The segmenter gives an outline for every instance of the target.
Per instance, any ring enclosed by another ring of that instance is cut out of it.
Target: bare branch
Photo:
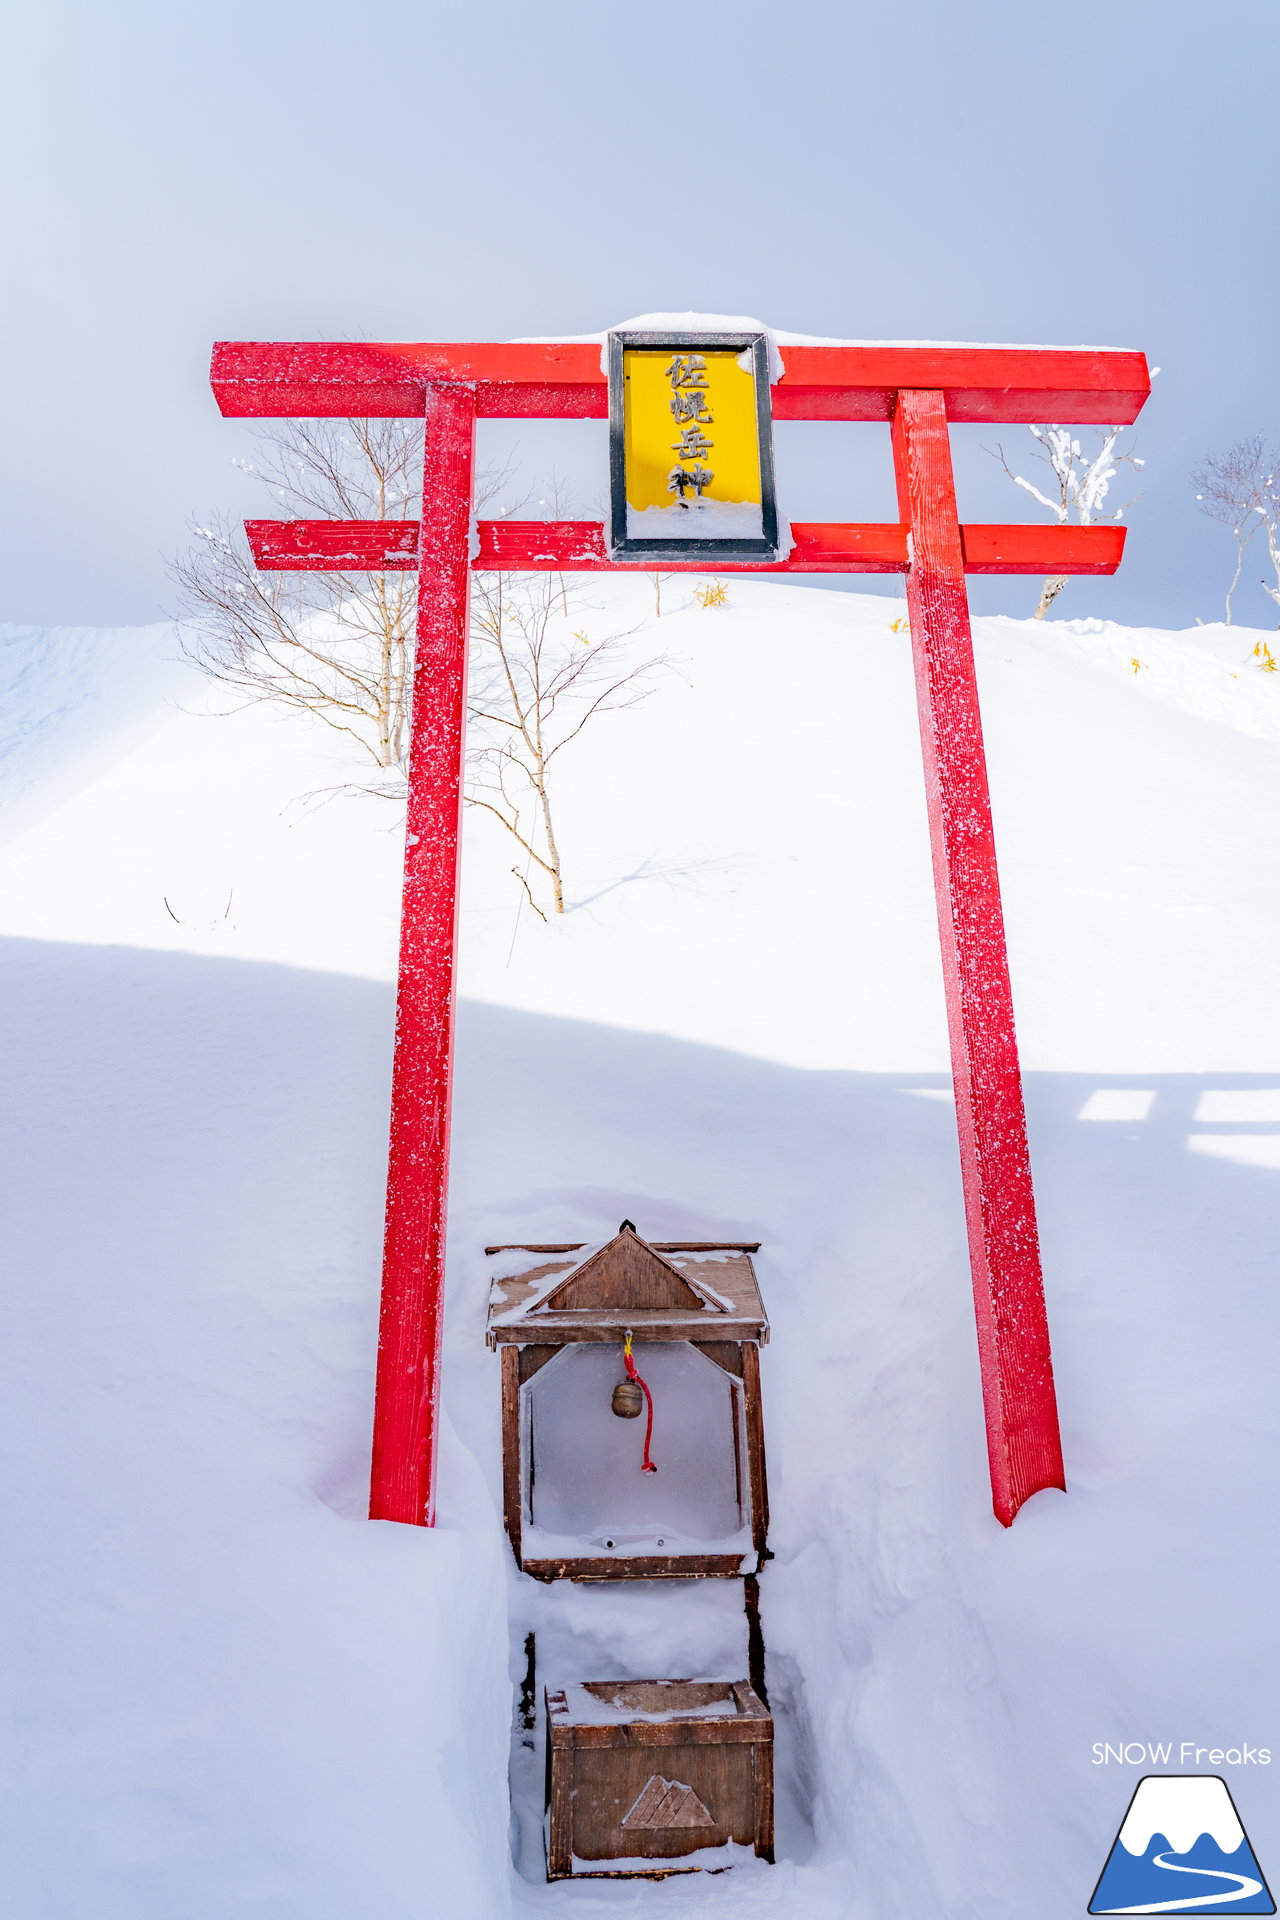
[[[1221,455],[1207,455],[1191,476],[1199,509],[1209,517],[1230,528],[1235,542],[1235,568],[1225,596],[1225,624],[1232,624],[1233,596],[1240,582],[1246,549],[1259,530],[1264,533],[1271,562],[1277,576],[1276,588],[1261,580],[1264,591],[1280,604],[1280,548],[1277,543],[1277,524],[1280,519],[1280,455],[1267,447],[1260,431],[1238,440]]]
[[[555,912],[564,912],[563,878],[549,775],[553,762],[598,715],[632,706],[653,690],[646,682],[666,663],[662,657],[634,660],[627,650],[634,631],[613,631],[596,640],[574,623],[581,611],[561,575],[510,576],[495,574],[476,578],[473,615],[474,661],[468,708],[475,732],[471,754],[472,784],[500,794],[508,830],[529,851],[529,837],[520,825],[520,806],[507,781],[519,780],[521,794],[535,806],[540,867],[550,878]]]
[[[529,887],[527,879],[517,866],[513,866],[510,870],[522,887],[532,909],[545,924],[547,923],[547,916],[539,905]]]

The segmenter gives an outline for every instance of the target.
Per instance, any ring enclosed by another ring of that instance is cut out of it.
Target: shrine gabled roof
[[[603,1244],[531,1244],[488,1247],[493,1269],[487,1337],[489,1345],[618,1340],[629,1326],[638,1340],[766,1341],[769,1331],[751,1258],[759,1243],[646,1242],[627,1221],[613,1239]]]

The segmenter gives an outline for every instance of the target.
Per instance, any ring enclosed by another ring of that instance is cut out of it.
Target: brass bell
[[[637,1383],[630,1379],[624,1379],[616,1384],[613,1390],[611,1404],[612,1412],[619,1417],[628,1419],[638,1417],[642,1410],[644,1402],[641,1390]]]

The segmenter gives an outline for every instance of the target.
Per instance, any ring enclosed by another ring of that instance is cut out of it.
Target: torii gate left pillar
[[[474,465],[475,393],[469,386],[431,386],[426,393],[423,487],[418,544],[419,579],[401,935],[371,1484],[370,1517],[433,1524],[453,1060],[470,569],[468,548]]]
[[[902,574],[906,575],[994,1511],[1005,1526],[1034,1491],[1065,1485],[965,582],[966,573],[1110,574],[1123,552],[1123,529],[959,524],[947,426],[956,421],[1128,423],[1150,392],[1142,354],[1060,349],[785,347],[785,373],[773,390],[774,419],[882,420],[892,426],[900,518],[894,525],[793,524],[790,557],[774,564],[718,562],[715,572]],[[248,522],[257,564],[279,570],[420,571],[402,929],[370,1517],[432,1525],[452,1069],[469,570],[644,570],[647,562],[613,562],[598,523],[481,522],[476,555],[469,555],[474,429],[477,416],[603,418],[608,400],[597,349],[590,346],[219,344],[212,381],[224,414],[243,416],[425,417],[421,523]],[[707,571],[696,561],[664,570]]]

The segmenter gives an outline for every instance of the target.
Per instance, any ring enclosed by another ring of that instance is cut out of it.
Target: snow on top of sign
[[[774,383],[783,376],[784,368],[778,352],[778,339],[791,339],[789,335],[778,335],[763,322],[751,316],[683,312],[652,312],[621,320],[602,330],[563,336],[523,336],[516,344],[599,344],[601,348],[601,371],[608,377],[608,341],[610,333],[619,331],[686,332],[722,333],[727,332],[763,332],[768,338],[770,380]]]
[[[607,375],[607,343],[611,331],[763,332],[768,336],[771,380],[775,383],[786,373],[780,348],[787,346],[824,347],[895,347],[1044,352],[1076,351],[1097,352],[1128,352],[1136,349],[1080,343],[1068,347],[1062,343],[986,342],[944,339],[878,339],[815,335],[772,327],[751,316],[694,312],[651,312],[620,320],[607,329],[571,335],[519,336],[519,344],[601,344],[601,370]]]

